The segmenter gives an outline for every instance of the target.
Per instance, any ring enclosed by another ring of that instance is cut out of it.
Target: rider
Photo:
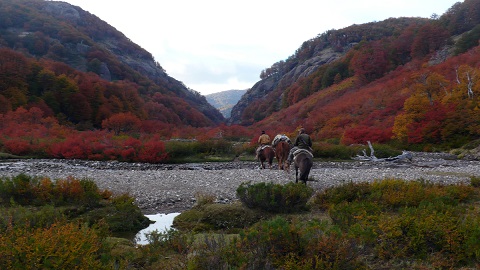
[[[258,139],[258,143],[259,145],[257,149],[256,150],[256,159],[258,159],[258,154],[261,148],[266,145],[270,144],[270,139],[269,135],[264,132],[266,131],[262,131],[261,134]]]
[[[298,132],[298,135],[295,141],[294,146],[290,151],[287,161],[287,164],[290,165],[293,159],[293,156],[294,152],[300,149],[304,149],[309,151],[312,152],[312,143],[311,139],[309,135],[305,133],[305,129],[304,128],[300,128]]]

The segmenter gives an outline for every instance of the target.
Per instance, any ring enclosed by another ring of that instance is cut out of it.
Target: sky
[[[274,0],[247,0],[239,1],[217,0],[171,0],[167,1],[149,0],[63,0],[95,15],[117,29],[132,41],[151,53],[156,61],[165,69],[168,75],[182,82],[188,87],[205,95],[227,90],[242,90],[251,88],[259,79],[260,72],[278,61],[285,60],[296,52],[302,43],[332,29],[341,29],[351,25],[385,20],[389,18],[408,17],[417,17],[430,18],[432,14],[442,15],[455,3],[464,1],[446,0],[335,0],[330,1],[310,0],[282,1]]]

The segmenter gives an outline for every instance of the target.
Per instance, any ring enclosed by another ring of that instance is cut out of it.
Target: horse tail
[[[300,180],[304,181],[304,182],[308,181],[308,177],[311,169],[311,166],[307,166],[304,171],[300,171],[300,177],[299,175]]]
[[[310,172],[313,165],[313,161],[310,156],[305,155],[303,160],[302,161],[303,164],[302,164],[300,172],[299,179],[305,183],[308,181],[308,177]]]

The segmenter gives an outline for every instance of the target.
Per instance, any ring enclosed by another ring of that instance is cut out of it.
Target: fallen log
[[[395,156],[396,157],[381,158],[377,158],[374,154],[374,149],[370,141],[367,141],[368,145],[370,149],[370,155],[367,155],[366,151],[364,148],[362,151],[363,155],[357,155],[357,156],[352,158],[352,159],[362,161],[372,161],[376,162],[391,161],[409,160],[411,163],[413,156],[410,152],[404,150],[401,155]]]

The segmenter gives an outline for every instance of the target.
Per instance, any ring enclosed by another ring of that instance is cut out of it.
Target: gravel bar
[[[13,176],[23,173],[35,176],[46,176],[53,180],[72,176],[79,179],[86,178],[94,180],[100,189],[107,189],[117,194],[127,193],[136,198],[136,202],[145,214],[170,213],[183,211],[189,209],[194,205],[197,193],[212,195],[221,203],[229,203],[236,200],[236,189],[241,183],[251,181],[252,183],[269,182],[284,184],[295,180],[294,170],[287,172],[278,170],[276,166],[272,169],[260,169],[259,162],[252,162],[238,161],[214,163],[164,164],[130,163],[111,161],[96,161],[45,159],[24,159],[20,160],[0,160],[0,176]],[[306,183],[316,190],[320,190],[351,181],[356,182],[370,181],[390,178],[410,180],[423,179],[438,183],[450,184],[470,181],[471,176],[480,177],[480,161],[474,160],[458,160],[455,156],[443,153],[414,153],[412,161],[381,162],[365,161],[347,161],[343,162],[315,161],[310,176],[313,180]]]

